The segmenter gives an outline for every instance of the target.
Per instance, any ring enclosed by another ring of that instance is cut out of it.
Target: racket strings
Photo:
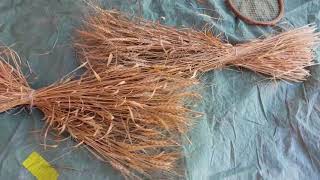
[[[279,21],[283,15],[284,8],[283,7],[283,0],[227,0],[227,1],[230,6],[232,11],[241,19],[245,21],[250,24],[265,25],[272,25]]]

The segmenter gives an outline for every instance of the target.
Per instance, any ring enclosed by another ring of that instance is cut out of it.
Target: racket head
[[[236,16],[247,23],[253,25],[261,25],[265,26],[274,25],[281,20],[281,19],[284,15],[284,0],[226,0],[226,3]]]

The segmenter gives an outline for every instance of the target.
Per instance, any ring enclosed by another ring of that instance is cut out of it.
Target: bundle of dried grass
[[[52,129],[59,134],[66,132],[80,144],[84,144],[101,159],[109,163],[126,177],[136,179],[150,175],[153,171],[162,172],[166,174],[179,173],[175,164],[180,155],[180,139],[188,130],[192,119],[199,115],[183,105],[183,100],[196,97],[195,93],[183,91],[198,81],[191,79],[186,79],[171,73],[165,67],[153,67],[145,68],[137,67],[127,68],[115,66],[105,71],[97,73],[88,73],[77,80],[69,78],[44,88],[33,90],[28,84],[21,71],[18,57],[12,50],[2,48],[1,52],[0,71],[0,113],[21,105],[29,105],[37,107],[44,113],[47,126],[47,132]]]
[[[97,14],[89,19],[86,28],[78,31],[78,40],[75,45],[84,63],[90,70],[78,79],[70,77],[45,88],[34,90],[29,86],[20,69],[20,61],[16,53],[6,48],[1,48],[0,77],[0,113],[21,105],[28,105],[37,107],[44,113],[47,126],[47,130],[52,129],[59,134],[66,132],[80,144],[84,144],[101,159],[110,163],[114,168],[119,170],[125,177],[135,179],[149,175],[155,171],[160,171],[166,174],[177,174],[175,164],[180,154],[180,137],[186,133],[198,113],[183,105],[184,100],[196,97],[195,93],[188,93],[184,91],[197,82],[194,78],[186,78],[198,71],[206,71],[230,65],[234,65],[247,68],[276,78],[297,81],[304,80],[309,73],[304,68],[313,64],[311,47],[319,42],[319,36],[312,27],[301,28],[262,40],[259,40],[236,46],[224,43],[214,37],[207,34],[190,30],[179,30],[139,19],[139,23],[130,21],[119,13],[97,9]]]
[[[270,76],[273,78],[294,81],[303,81],[310,73],[304,68],[314,64],[313,59],[312,47],[319,43],[319,34],[315,32],[315,27],[305,27],[293,30],[261,40],[257,40],[250,42],[234,46],[230,44],[221,42],[218,38],[214,37],[208,33],[198,32],[191,29],[176,29],[172,27],[165,26],[137,18],[130,20],[119,12],[104,10],[95,7],[95,14],[88,18],[83,28],[78,30],[74,45],[83,60],[88,61],[96,70],[100,68],[102,70],[111,65],[121,64],[127,66],[137,65],[146,66],[164,64],[167,66],[174,66],[176,70],[192,74],[196,71],[207,71],[229,65],[233,65],[250,69],[250,70]]]

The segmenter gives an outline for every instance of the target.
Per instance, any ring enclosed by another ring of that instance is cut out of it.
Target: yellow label
[[[58,178],[58,173],[42,156],[36,152],[32,152],[23,163],[23,166],[33,175],[38,179],[36,180],[57,180]]]

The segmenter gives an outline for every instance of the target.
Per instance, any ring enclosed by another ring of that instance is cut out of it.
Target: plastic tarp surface
[[[282,179],[303,180],[320,179],[320,96],[320,69],[318,65],[311,68],[312,76],[305,83],[294,83],[269,81],[264,77],[248,71],[239,71],[235,69],[224,69],[210,72],[201,77],[204,87],[201,91],[203,98],[198,110],[206,113],[190,133],[191,144],[186,144],[184,150],[187,155],[185,162],[187,171],[186,175],[187,179],[223,179],[234,180],[261,179],[284,180]],[[33,88],[40,88],[54,82],[78,66],[75,55],[72,49],[72,30],[81,24],[81,19],[89,7],[81,1],[77,0],[0,0],[0,39],[4,44],[10,45],[20,54],[22,61],[27,61],[33,71],[29,78],[29,82]],[[61,143],[58,148],[49,148],[45,149],[40,145],[44,137],[39,136],[43,125],[41,112],[36,109],[30,111],[17,108],[11,111],[0,115],[0,179],[35,179],[21,164],[32,151],[40,153],[60,174],[59,179],[122,179],[118,173],[108,166],[98,160],[84,148],[72,148],[75,144],[71,139]],[[215,34],[222,34],[222,38],[233,43],[241,42],[270,34],[274,29],[270,28],[249,26],[236,18],[226,7],[223,0],[106,0],[101,3],[104,7],[117,9],[130,14],[142,15],[146,18],[166,24],[179,27],[192,27],[200,30],[205,25],[209,26]],[[284,20],[278,25],[285,27],[298,27],[315,22],[320,29],[320,0],[286,0],[285,4],[286,14]],[[49,139],[48,144],[57,144]]]

